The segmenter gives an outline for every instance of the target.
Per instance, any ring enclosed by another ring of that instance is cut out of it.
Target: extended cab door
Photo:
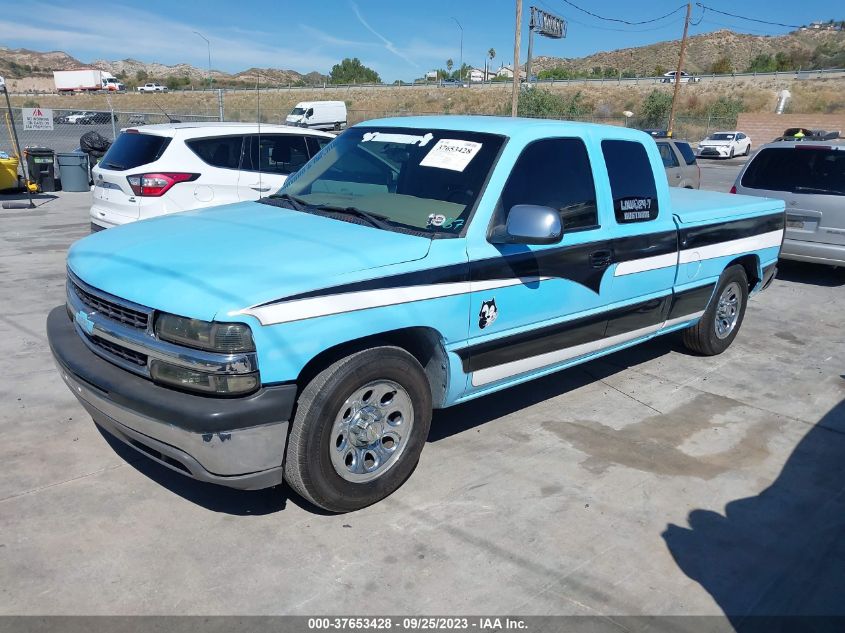
[[[464,369],[470,376],[470,387],[478,389],[495,383],[532,376],[562,362],[588,353],[603,336],[607,321],[605,311],[611,285],[612,244],[599,212],[599,201],[587,144],[580,138],[548,138],[531,142],[522,150],[507,179],[495,209],[492,225],[505,224],[510,208],[520,204],[540,205],[559,210],[564,234],[560,243],[548,245],[493,244],[478,230],[467,239],[472,293],[468,347],[460,352]]]
[[[309,159],[309,153],[304,136],[296,134],[255,134],[245,136],[244,155],[238,182],[238,194],[241,200],[253,200],[273,194],[280,189],[289,175],[299,170]]]
[[[607,183],[610,193],[605,217],[609,216],[605,229],[611,237],[612,265],[609,269],[605,296],[610,307],[606,337],[637,338],[660,329],[669,316],[672,304],[672,290],[675,283],[678,258],[678,238],[670,204],[666,179],[656,178],[663,166],[659,153],[652,143],[644,144],[636,140],[605,138],[600,143],[604,169],[596,169],[597,179]]]

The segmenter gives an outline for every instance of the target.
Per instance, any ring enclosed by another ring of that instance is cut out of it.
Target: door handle
[[[591,266],[598,269],[605,268],[612,264],[612,250],[599,250],[591,253],[589,257]]]

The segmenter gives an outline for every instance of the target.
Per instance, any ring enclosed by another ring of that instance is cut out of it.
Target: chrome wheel
[[[732,282],[725,287],[718,300],[715,317],[715,324],[716,336],[720,339],[725,339],[733,332],[737,324],[742,306],[742,293],[738,282]]]
[[[380,380],[369,383],[353,392],[346,400],[338,412],[332,428],[329,450],[332,464],[336,472],[345,480],[356,483],[372,481],[383,474],[397,462],[404,450],[410,437],[414,421],[413,404],[407,391],[400,384],[387,380]]]

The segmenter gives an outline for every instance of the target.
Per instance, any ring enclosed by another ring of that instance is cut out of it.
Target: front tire
[[[751,144],[749,143],[747,146],[744,154],[746,157],[750,155],[751,148]]]
[[[732,147],[730,151],[729,158],[729,159],[733,159],[735,155],[735,151],[733,147]]]
[[[683,344],[689,349],[702,355],[711,356],[720,354],[728,348],[736,337],[742,324],[748,300],[748,279],[743,267],[735,264],[724,271],[706,310],[697,324],[682,331]]]
[[[288,443],[285,465],[285,479],[296,492],[319,507],[334,512],[347,512],[360,509],[384,499],[401,486],[416,466],[430,427],[432,411],[431,391],[424,370],[414,357],[400,348],[384,346],[357,352],[332,364],[311,380],[300,395]]]

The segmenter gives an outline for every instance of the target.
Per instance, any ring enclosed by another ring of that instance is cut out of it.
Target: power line
[[[569,0],[561,0],[566,4],[588,15],[601,20],[620,23],[630,25],[641,25],[656,22],[666,18],[682,10],[686,9],[686,4],[681,5],[674,10],[662,16],[647,20],[639,21],[632,21],[616,18],[611,18],[599,15],[585,9],[575,4]]]
[[[735,18],[764,24],[774,26],[797,29],[801,26],[768,21],[739,15],[719,10],[705,5],[699,2],[695,2],[697,6],[701,7],[703,11],[710,11]],[[569,0],[564,0],[562,1],[566,2]]]

